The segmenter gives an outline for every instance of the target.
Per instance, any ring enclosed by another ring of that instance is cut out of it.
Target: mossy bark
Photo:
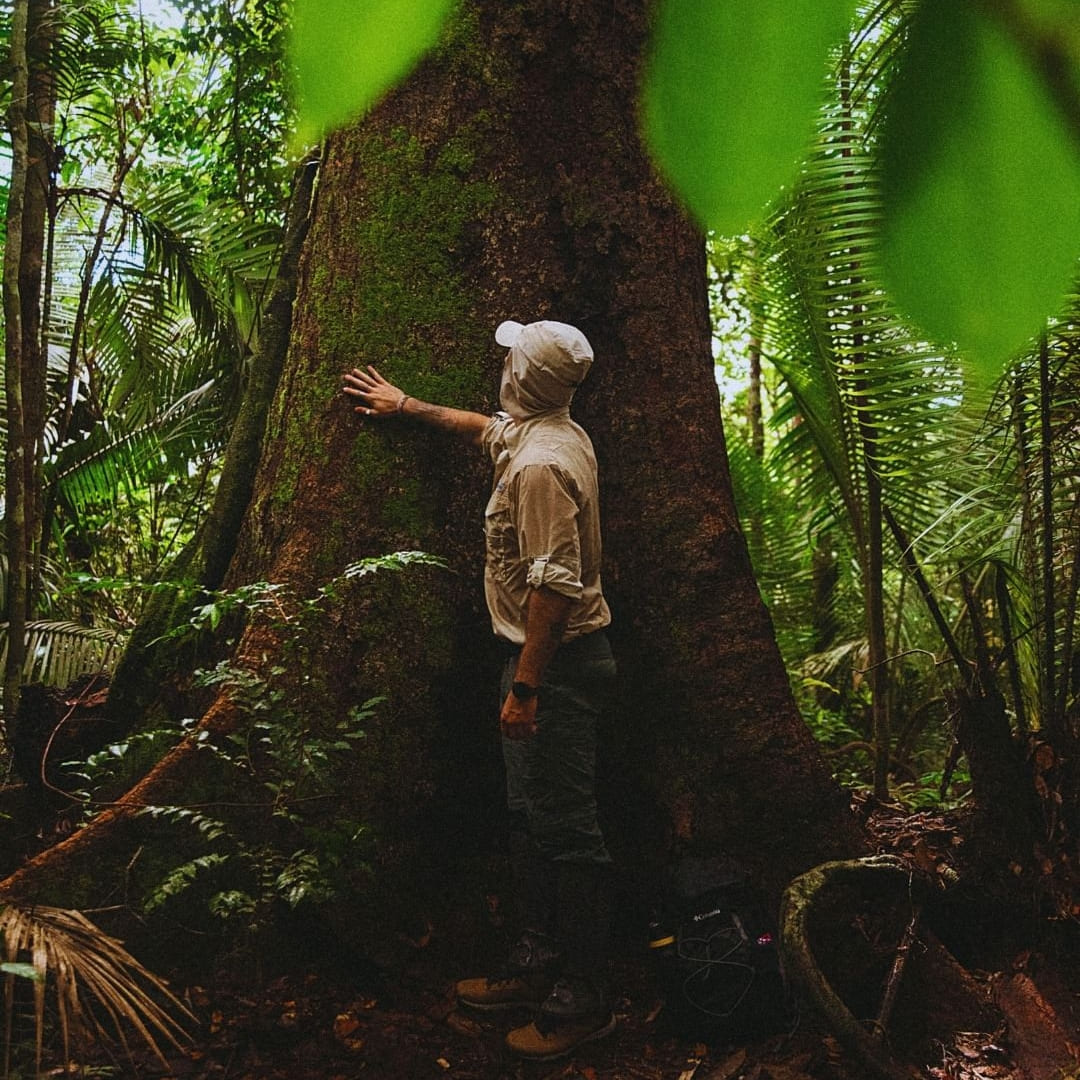
[[[404,868],[449,873],[500,813],[494,658],[482,595],[482,513],[490,467],[479,454],[435,433],[396,422],[364,426],[339,392],[342,371],[368,362],[414,396],[480,410],[494,408],[502,357],[491,336],[500,319],[558,318],[581,326],[598,357],[573,409],[593,437],[600,465],[605,541],[604,581],[614,614],[612,636],[622,673],[619,701],[604,730],[603,773],[620,815],[606,822],[615,851],[651,870],[678,843],[724,850],[756,866],[775,895],[796,872],[859,848],[855,825],[793,703],[769,618],[756,588],[733,504],[712,365],[703,239],[655,175],[639,142],[635,105],[649,18],[646,0],[476,0],[462,5],[441,46],[362,123],[329,139],[300,273],[289,352],[269,417],[256,482],[224,584],[281,580],[307,595],[355,559],[417,548],[444,556],[451,572],[394,575],[324,628],[318,647],[321,702],[342,710],[377,693],[386,694],[359,752],[351,803],[370,824],[382,883]],[[274,660],[274,644],[248,640],[240,651]],[[221,701],[209,711],[215,723],[228,713]]]

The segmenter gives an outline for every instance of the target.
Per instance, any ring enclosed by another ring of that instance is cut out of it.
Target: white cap
[[[497,343],[510,350],[509,362],[506,368],[500,393],[500,402],[505,410],[518,419],[568,405],[576,388],[585,377],[593,360],[593,351],[585,335],[574,326],[556,321],[540,321],[525,325],[509,319],[497,327],[495,336]]]
[[[581,382],[593,361],[593,350],[585,335],[576,327],[561,322],[546,320],[525,325],[512,319],[499,324],[495,333],[496,342],[503,347],[520,350],[534,365],[544,368],[574,387]]]
[[[524,327],[520,322],[510,320],[501,322],[495,332],[495,339],[498,344],[506,348],[512,348],[516,343]]]

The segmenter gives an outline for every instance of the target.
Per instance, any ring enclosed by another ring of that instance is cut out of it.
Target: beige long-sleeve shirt
[[[483,433],[483,444],[494,464],[493,488],[485,513],[486,558],[485,593],[495,635],[519,645],[525,641],[525,624],[529,591],[543,586],[574,600],[563,642],[608,625],[611,615],[602,593],[600,574],[601,549],[596,458],[588,434],[570,418],[567,407],[517,421],[505,414],[496,414]]]

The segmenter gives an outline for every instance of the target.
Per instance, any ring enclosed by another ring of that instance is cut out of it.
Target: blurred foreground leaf
[[[856,9],[852,0],[665,0],[658,9],[644,91],[643,110],[646,136],[661,168],[701,223],[728,235],[741,233],[793,175],[811,137],[817,108],[821,102],[828,49],[844,37]]]
[[[301,145],[311,144],[327,131],[360,114],[376,102],[381,95],[408,72],[412,65],[433,45],[455,0],[295,0],[290,50],[295,71],[298,114],[297,142]]]
[[[1004,30],[965,0],[935,0],[920,6],[888,107],[883,143],[885,215],[884,253],[886,278],[898,303],[939,341],[957,343],[989,378],[999,373],[1000,363],[1038,333],[1046,318],[1058,312],[1076,271],[1080,245],[1080,148],[1040,77]]]

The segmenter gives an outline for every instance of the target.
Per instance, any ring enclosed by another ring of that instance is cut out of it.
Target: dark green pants
[[[595,774],[597,722],[613,687],[616,670],[609,642],[601,630],[561,646],[548,667],[538,693],[537,734],[527,740],[502,740],[510,811],[524,814],[532,844],[544,860],[607,865],[611,860],[597,818]],[[517,666],[516,652],[507,659],[502,672],[501,701],[508,695]]]
[[[516,886],[519,922],[530,931],[539,931],[549,943],[558,970],[574,979],[573,1007],[587,1013],[603,1009],[607,998],[607,960],[610,914],[609,853],[596,816],[596,724],[615,683],[616,666],[605,633],[595,632],[559,648],[540,684],[536,734],[525,740],[502,739],[502,752],[507,770],[507,792],[511,813],[510,848]],[[502,698],[508,695],[517,667],[516,653],[502,667]]]
[[[526,740],[502,739],[511,821],[510,845],[521,927],[541,933],[559,972],[574,980],[573,1008],[588,1014],[605,1008],[607,993],[607,960],[610,916],[609,853],[597,819],[595,774],[597,722],[614,686],[615,664],[606,636],[600,631],[562,646],[548,667],[539,690],[536,735]],[[503,701],[510,688],[517,666],[516,652],[504,665],[501,687]]]

